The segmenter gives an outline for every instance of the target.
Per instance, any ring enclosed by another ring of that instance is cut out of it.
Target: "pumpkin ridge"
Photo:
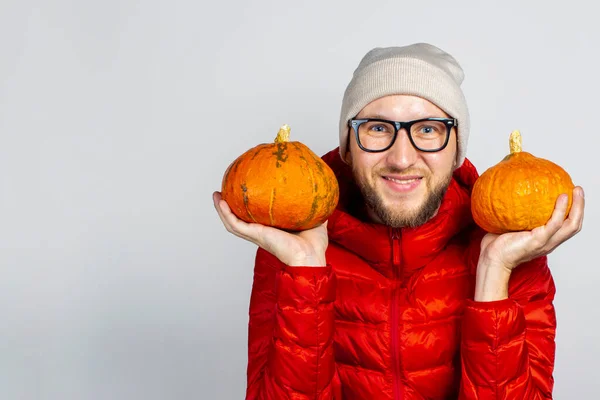
[[[229,168],[224,178],[224,182],[226,182],[228,179],[231,173],[237,173],[237,171],[238,167],[241,162],[241,158],[237,158],[239,159],[236,159],[231,167],[232,168]]]
[[[300,152],[298,153],[302,153],[302,149],[299,143],[295,141],[290,143]]]
[[[315,180],[314,174],[312,170],[313,169],[309,169],[309,174],[311,182],[311,187],[314,195],[317,191],[317,184]]]
[[[277,147],[277,151],[273,152],[272,154],[276,156],[276,167],[279,168],[281,167],[281,163],[285,163],[287,160],[289,156],[286,152],[287,152],[287,142],[276,143]]]
[[[517,153],[520,157],[515,160],[521,164],[521,168],[519,171],[523,170],[527,171],[522,178],[522,182],[526,182],[530,183],[530,178],[531,170],[536,170],[535,165],[532,165],[527,158],[525,152],[520,151]],[[531,223],[533,218],[532,212],[537,204],[537,196],[530,193],[530,197],[528,200],[529,204],[529,208],[528,213],[529,214],[527,223],[523,223],[523,226],[519,226],[519,230],[530,230]],[[521,205],[523,196],[518,193],[515,193],[517,197],[513,201],[514,205],[515,204]],[[531,196],[533,196],[533,200],[531,200]],[[525,206],[520,208],[526,208]]]
[[[501,220],[497,212],[496,207],[492,199],[492,195],[494,192],[493,190],[489,190],[487,193],[488,199],[489,209],[491,212],[492,216],[495,220],[496,224],[500,222],[501,222]],[[493,184],[496,182],[495,178],[497,174],[497,168],[495,168],[490,171],[490,175],[491,175],[488,179],[489,182],[490,180]],[[489,229],[494,229],[492,228],[486,228]],[[498,232],[492,232],[495,233],[500,233]]]
[[[250,160],[252,161],[253,160],[257,157],[260,152],[261,152],[262,148],[258,148],[253,155]]]
[[[244,182],[243,184],[242,182],[241,187],[243,194],[243,202],[248,215],[250,219],[251,219],[255,222],[257,222],[253,215],[252,214],[249,209],[249,204],[248,206],[249,200],[247,192],[247,188]]]
[[[274,225],[273,211],[273,207],[275,199],[276,187],[272,188],[270,200],[269,209],[269,216],[271,225]]]
[[[318,203],[317,203],[320,199],[316,191],[316,184],[314,175],[313,170],[312,168],[308,168],[310,178],[311,182],[311,186],[313,193],[313,201],[311,205],[311,209],[309,215],[309,217],[307,217],[307,221],[313,218],[316,213]],[[308,161],[306,161],[307,163],[308,165]]]
[[[303,220],[296,223],[295,226],[296,228],[305,224],[309,221],[313,219],[316,214],[317,209],[318,207],[318,203],[321,199],[321,196],[316,195],[315,197],[314,195],[313,201],[311,205],[311,209],[308,216]]]
[[[539,204],[539,196],[537,196],[537,194],[535,186],[534,186],[533,190],[536,194],[535,197],[535,201],[531,201],[529,213],[529,220],[526,228],[527,230],[531,230],[533,220],[534,216],[534,208],[538,206]],[[527,164],[529,168],[535,168],[535,165],[527,160]]]
[[[324,173],[324,169],[323,165],[324,163],[321,158],[320,158],[313,154],[312,153],[311,156],[315,162],[317,167],[318,168],[320,173],[322,174]]]

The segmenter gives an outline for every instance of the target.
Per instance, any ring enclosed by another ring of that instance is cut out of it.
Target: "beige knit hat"
[[[384,96],[396,94],[415,95],[423,98],[433,103],[458,121],[457,137],[458,141],[456,168],[462,165],[465,157],[469,133],[469,114],[465,98],[460,86],[464,77],[463,69],[451,55],[432,45],[423,42],[401,47],[375,48],[367,53],[360,62],[344,94],[339,125],[340,153],[344,160],[349,132],[348,121],[355,116],[369,103]]]

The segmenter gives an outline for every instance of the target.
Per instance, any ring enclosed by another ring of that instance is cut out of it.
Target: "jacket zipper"
[[[402,399],[402,392],[400,376],[401,376],[400,356],[398,331],[399,324],[400,298],[401,264],[400,241],[400,230],[397,228],[392,228],[392,249],[393,271],[393,285],[392,294],[391,315],[392,361],[394,392],[394,399],[398,400]]]

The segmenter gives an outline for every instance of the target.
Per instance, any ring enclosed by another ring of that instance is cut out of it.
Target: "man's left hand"
[[[552,216],[546,224],[530,231],[512,232],[499,235],[489,233],[484,236],[481,243],[481,249],[477,272],[477,284],[475,296],[475,300],[484,301],[498,300],[507,297],[508,279],[512,270],[519,265],[530,260],[549,254],[560,245],[575,235],[582,229],[584,212],[584,193],[582,188],[578,186],[573,189],[573,202],[568,217],[564,219],[568,206],[568,197],[565,193],[558,197]]]

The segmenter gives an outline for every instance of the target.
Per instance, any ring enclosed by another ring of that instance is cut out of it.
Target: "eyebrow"
[[[379,114],[369,114],[366,116],[360,117],[363,119],[367,119],[369,118],[376,119],[393,120],[383,115]]]
[[[394,121],[394,119],[388,117],[381,114],[368,114],[365,116],[358,117],[356,118],[365,119],[381,119],[385,120]],[[429,118],[446,118],[448,117],[444,115],[442,116],[431,115],[427,115],[429,116],[423,116],[416,118],[412,120],[417,120]]]

